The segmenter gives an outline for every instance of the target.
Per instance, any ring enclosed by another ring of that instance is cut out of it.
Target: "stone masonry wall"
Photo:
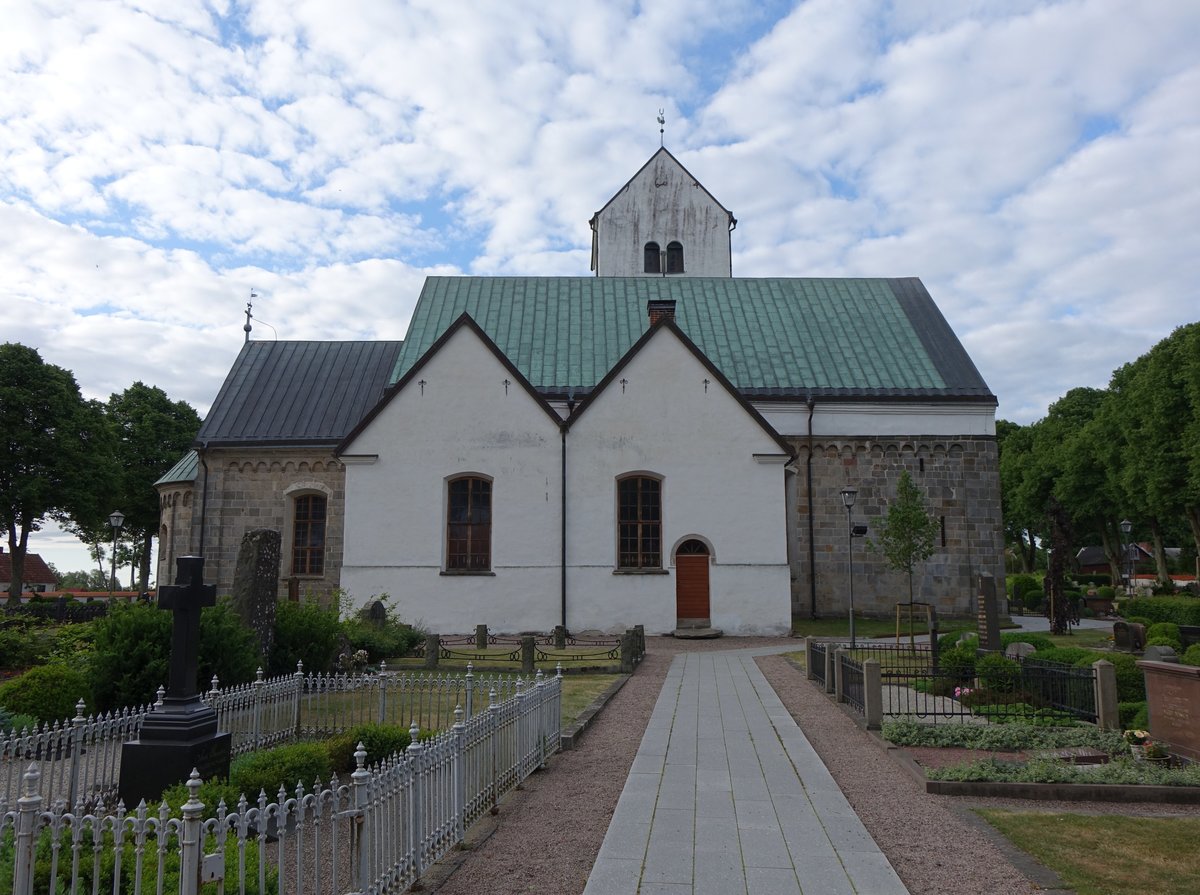
[[[325,601],[339,586],[344,543],[345,469],[329,449],[242,449],[231,450],[209,449],[204,458],[208,466],[207,524],[204,535],[207,582],[216,584],[218,595],[229,594],[242,538],[246,531],[261,528],[277,529],[282,535],[279,597],[287,598],[291,563],[292,500],[302,493],[321,493],[327,497],[324,575],[298,577],[301,597],[311,594]],[[196,477],[192,519],[193,543],[199,543],[204,484],[203,465]]]
[[[871,528],[866,537],[853,539],[855,609],[869,615],[893,617],[896,603],[908,601],[908,576],[890,570],[881,554],[871,551],[868,545],[895,494],[901,472],[907,469],[925,498],[926,508],[943,521],[943,538],[938,539],[934,555],[914,570],[914,599],[935,604],[940,616],[973,613],[977,574],[990,574],[1003,581],[1003,545],[997,448],[995,440],[987,437],[886,439],[815,438],[812,448],[812,495],[815,568],[809,562],[809,499],[806,466],[809,451],[806,438],[788,439],[796,453],[796,474],[788,478],[796,492],[790,523],[793,613],[798,617],[809,617],[812,597],[811,582],[815,576],[817,616],[845,613],[848,609],[847,514],[839,493],[847,485],[859,489],[852,517],[855,524],[865,523]]]

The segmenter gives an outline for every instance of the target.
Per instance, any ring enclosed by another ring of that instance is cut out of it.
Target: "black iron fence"
[[[838,677],[839,690],[842,701],[848,703],[861,714],[865,714],[866,705],[864,671],[862,662],[844,651],[839,657],[839,661],[836,673]]]

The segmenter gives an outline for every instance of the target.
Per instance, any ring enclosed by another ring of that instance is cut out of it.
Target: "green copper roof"
[[[390,381],[396,382],[461,314],[467,312],[540,392],[554,394],[589,391],[649,327],[646,305],[649,300],[675,300],[677,325],[744,395],[749,397],[790,396],[932,396],[994,398],[922,284],[917,279],[590,277],[429,277],[425,284]]]
[[[190,450],[167,472],[153,484],[158,485],[191,482],[195,480],[198,467],[198,453],[194,450]]]

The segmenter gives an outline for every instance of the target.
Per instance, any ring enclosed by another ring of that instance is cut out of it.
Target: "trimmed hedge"
[[[33,668],[18,677],[0,685],[0,705],[12,715],[30,716],[46,723],[71,719],[76,715],[76,705],[82,697],[86,707],[85,711],[90,710],[92,704],[90,684],[84,672],[65,664],[48,664]]]
[[[1190,645],[1180,658],[1181,664],[1192,666],[1200,666],[1200,643]]]
[[[1189,597],[1172,598],[1168,597],[1148,597],[1123,601],[1121,605],[1121,614],[1128,620],[1133,616],[1139,616],[1154,622],[1169,622],[1179,625],[1200,625],[1200,599]]]

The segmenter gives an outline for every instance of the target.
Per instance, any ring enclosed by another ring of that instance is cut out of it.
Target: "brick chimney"
[[[647,309],[650,325],[653,326],[661,320],[669,320],[674,321],[675,317],[675,308],[676,304],[675,300],[651,300],[647,302]]]

